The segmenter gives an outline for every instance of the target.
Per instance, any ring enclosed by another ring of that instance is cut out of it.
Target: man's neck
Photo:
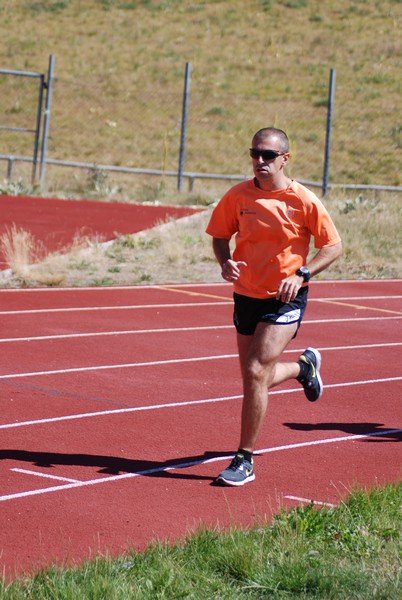
[[[256,177],[254,178],[255,186],[265,191],[275,191],[285,189],[291,184],[291,180],[285,176],[279,178],[265,179],[259,179]]]

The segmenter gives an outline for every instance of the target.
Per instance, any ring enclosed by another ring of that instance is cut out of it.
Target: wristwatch
[[[309,282],[310,278],[311,278],[311,274],[309,270],[306,266],[302,266],[296,271],[296,275],[302,277],[305,283]]]

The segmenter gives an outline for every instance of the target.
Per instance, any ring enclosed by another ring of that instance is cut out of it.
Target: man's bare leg
[[[322,383],[319,373],[321,358],[319,351],[313,348],[307,348],[299,358],[297,362],[280,362],[281,355],[296,332],[298,324],[278,325],[267,323],[259,323],[254,334],[250,336],[238,335],[238,346],[244,389],[241,423],[241,433],[239,449],[228,468],[221,472],[216,481],[232,486],[241,486],[255,479],[252,454],[266,414],[268,403],[268,389],[290,379],[297,379],[303,386],[305,394],[310,401],[318,400],[322,392]]]
[[[268,404],[268,389],[289,379],[296,378],[300,372],[300,365],[296,362],[279,362],[279,358],[293,337],[297,329],[297,323],[286,325],[277,325],[270,323],[259,323],[253,336],[237,335],[240,362],[243,380],[243,400],[241,426],[240,448],[249,452],[253,451],[264,420]]]

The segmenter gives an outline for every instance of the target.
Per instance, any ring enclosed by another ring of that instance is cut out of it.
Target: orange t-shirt
[[[309,252],[310,236],[314,237],[315,248],[320,248],[333,245],[341,241],[333,221],[322,203],[315,194],[299,183],[293,180],[287,189],[271,191],[266,191],[257,187],[252,179],[240,183],[231,188],[223,197],[214,210],[206,230],[208,234],[216,238],[229,240],[235,235],[235,250],[232,257],[236,261],[245,261],[248,267],[242,267],[240,277],[234,284],[234,291],[240,294],[257,298],[275,297],[280,281],[292,274],[305,263]]]

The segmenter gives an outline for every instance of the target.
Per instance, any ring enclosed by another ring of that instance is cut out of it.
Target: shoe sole
[[[237,487],[245,485],[247,483],[251,482],[255,480],[255,475],[253,472],[253,474],[242,481],[237,482],[228,480],[220,476],[217,477],[215,481],[218,483],[221,483],[225,485],[230,486]]]
[[[319,383],[320,391],[318,397],[314,399],[309,399],[306,395],[307,399],[311,402],[314,402],[318,400],[322,395],[324,387],[323,384],[319,371],[321,367],[321,363],[322,361],[320,352],[314,348],[310,347],[309,347],[305,350],[311,352],[314,356],[316,360],[316,374],[317,380]]]

